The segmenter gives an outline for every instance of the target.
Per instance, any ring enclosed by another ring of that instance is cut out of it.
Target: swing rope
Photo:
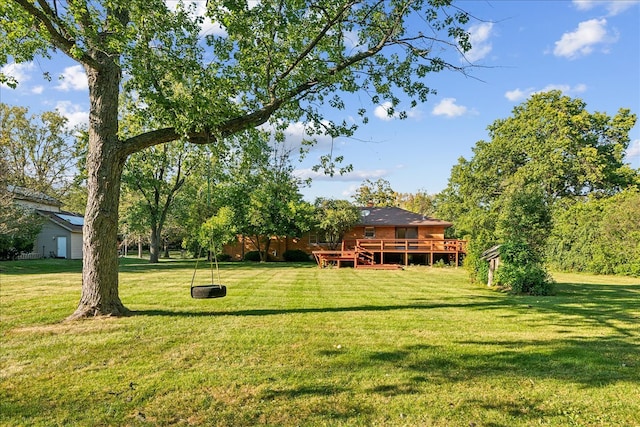
[[[203,247],[200,245],[198,256],[196,260],[194,271],[191,282],[191,297],[199,299],[206,298],[217,298],[226,296],[226,286],[221,284],[219,267],[215,247],[213,235],[210,235],[210,245],[209,250],[212,254],[209,256],[211,276],[211,284],[194,287],[194,283],[200,257],[201,257]],[[211,153],[209,153],[209,159],[207,167],[207,206],[210,207],[211,202],[210,198],[211,186],[211,181],[210,177],[211,173]],[[214,281],[214,264],[218,280],[217,285]],[[207,141],[209,138],[209,132],[207,132]]]
[[[211,246],[211,250],[213,257],[210,257],[211,284],[215,284],[214,279],[214,265],[216,273],[218,282],[216,283],[220,284],[221,282],[219,267],[215,250],[215,247],[212,241]],[[190,288],[194,286],[195,277],[197,272],[199,260],[202,254],[202,245],[199,250],[198,256],[196,260],[194,271],[192,276]]]

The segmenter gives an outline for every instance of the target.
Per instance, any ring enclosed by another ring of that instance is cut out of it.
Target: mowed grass
[[[556,274],[557,294],[549,297],[513,296],[470,283],[463,269],[412,268],[396,271],[319,269],[310,264],[223,264],[220,274],[229,291],[226,299],[192,300],[189,291],[194,262],[178,260],[152,265],[132,258],[121,260],[120,298],[136,314],[126,318],[104,318],[70,323],[62,322],[75,308],[80,296],[80,262],[57,260],[1,263],[0,284],[0,424],[8,426],[208,426],[391,426],[640,425],[640,282],[632,278]],[[207,265],[195,277],[199,285],[211,282]]]

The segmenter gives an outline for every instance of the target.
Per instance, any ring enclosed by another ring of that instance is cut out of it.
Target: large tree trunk
[[[168,259],[170,259],[170,256],[169,243],[167,239],[163,239],[164,251],[164,253],[163,258]]]
[[[264,250],[264,252],[260,252],[260,256],[261,262],[268,262],[269,260],[269,250],[271,241],[270,237],[267,237],[266,240]]]
[[[118,140],[118,99],[121,74],[118,66],[106,57],[98,70],[85,66],[88,78],[90,98],[89,145],[86,165],[88,173],[87,187],[88,191],[88,198],[83,230],[83,263],[81,299],[76,310],[68,319],[75,319],[93,316],[110,315],[120,316],[129,314],[129,310],[121,302],[118,291],[118,248],[117,233],[121,175],[126,158]]]
[[[159,263],[159,257],[160,247],[159,249],[160,241],[160,231],[156,225],[152,225],[150,237],[150,254],[149,263]]]

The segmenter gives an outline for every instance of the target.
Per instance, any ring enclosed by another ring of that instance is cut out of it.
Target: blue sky
[[[534,92],[560,88],[566,95],[583,99],[589,111],[601,111],[613,116],[619,108],[628,108],[640,115],[640,0],[592,1],[475,0],[458,2],[459,7],[486,21],[470,25],[474,49],[468,55],[479,66],[471,71],[472,77],[446,72],[426,76],[427,81],[438,93],[412,111],[405,120],[387,117],[383,106],[363,105],[371,110],[369,123],[360,127],[354,137],[333,140],[334,155],[342,155],[355,169],[348,175],[331,177],[314,174],[310,169],[320,155],[325,154],[330,141],[323,139],[302,163],[295,162],[301,176],[314,178],[311,187],[302,190],[309,201],[318,196],[349,199],[364,179],[389,181],[393,189],[400,192],[426,191],[431,194],[439,192],[446,186],[451,168],[461,156],[470,158],[475,142],[488,139],[486,128],[497,119],[510,116],[513,108]],[[21,83],[16,90],[0,86],[0,101],[8,104],[26,106],[34,113],[57,108],[73,124],[86,122],[88,115],[88,96],[86,78],[81,68],[68,59],[61,56],[26,64],[5,66],[2,71],[14,75]],[[640,124],[631,130],[631,142],[625,161],[640,169]],[[294,146],[303,133],[302,124],[291,124],[288,142]],[[335,118],[355,116],[356,110],[328,113]],[[54,78],[49,82],[41,77],[46,71]]]

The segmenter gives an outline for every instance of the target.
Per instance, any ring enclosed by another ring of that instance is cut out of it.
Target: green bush
[[[487,243],[484,245],[475,243],[472,241],[468,246],[466,255],[463,261],[463,266],[468,272],[472,282],[479,282],[485,284],[488,282],[488,273],[489,269],[488,262],[481,258],[482,252],[485,248],[491,246]]]
[[[222,254],[217,254],[217,260],[221,262],[225,262],[230,261],[232,260],[232,256],[228,254],[224,253],[220,253]]]
[[[549,275],[542,264],[538,255],[526,243],[516,242],[511,242],[501,245],[500,250],[501,263],[496,272],[495,279],[496,285],[509,287],[511,292],[517,294],[542,295],[550,295],[553,291],[553,282]]]
[[[297,249],[295,250],[288,250],[283,253],[283,259],[288,262],[307,262],[311,261],[310,255],[302,250]]]
[[[260,253],[257,251],[249,251],[244,254],[244,261],[252,261],[256,262],[260,261]]]

